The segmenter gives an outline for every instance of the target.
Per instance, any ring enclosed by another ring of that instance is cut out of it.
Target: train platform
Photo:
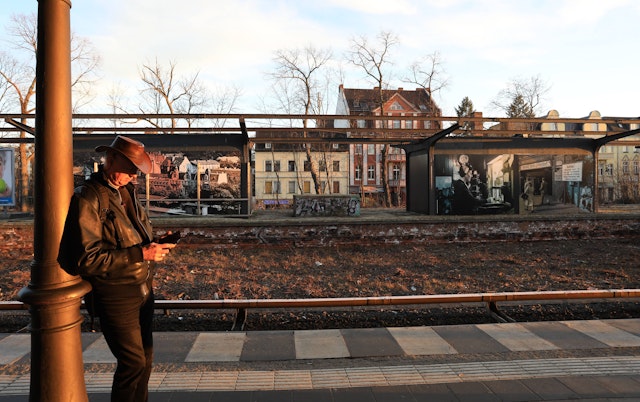
[[[640,400],[640,319],[454,325],[450,326],[343,329],[290,331],[206,332],[156,332],[154,371],[150,381],[151,401],[422,401],[583,401]],[[0,334],[0,402],[28,401],[29,388],[30,335],[22,334]],[[83,357],[85,365],[85,381],[90,401],[107,401],[115,363],[100,333],[83,333]]]

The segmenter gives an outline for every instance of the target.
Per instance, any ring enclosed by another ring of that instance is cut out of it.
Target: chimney
[[[403,87],[399,87],[397,91],[398,92],[402,92],[403,91]]]
[[[482,121],[476,121],[472,122],[473,131],[480,131],[484,130],[483,123]],[[473,118],[481,118],[483,117],[483,113],[481,112],[474,111],[472,115]]]

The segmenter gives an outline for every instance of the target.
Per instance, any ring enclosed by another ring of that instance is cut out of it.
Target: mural
[[[237,214],[240,209],[240,202],[241,191],[240,187],[241,177],[240,160],[238,156],[203,151],[190,153],[174,152],[151,152],[152,169],[148,175],[139,175],[137,189],[152,215],[161,214],[194,214],[198,215],[219,214]],[[103,155],[94,153],[76,153],[74,157],[74,186],[82,184],[87,177],[103,163]]]
[[[549,211],[573,206],[577,210],[593,212],[593,176],[591,170],[582,168],[585,163],[592,163],[590,156],[578,155],[516,155],[512,154],[484,155],[454,154],[456,155],[435,155],[435,186],[437,190],[437,214],[442,215],[526,214],[542,210]]]
[[[0,206],[11,206],[15,205],[15,195],[14,188],[15,190],[14,161],[14,149],[6,148],[0,148]]]

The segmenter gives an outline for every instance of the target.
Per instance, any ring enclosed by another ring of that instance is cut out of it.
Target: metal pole
[[[596,213],[600,212],[600,192],[598,180],[599,180],[598,164],[598,160],[599,152],[600,147],[594,147],[594,150],[592,151],[593,165],[593,210],[590,212]]]
[[[196,165],[197,170],[196,183],[196,188],[197,210],[196,215],[201,215],[202,213],[200,209],[201,186],[200,173],[200,164],[198,161]]]
[[[31,282],[19,292],[19,299],[29,305],[31,314],[31,356],[30,401],[87,401],[82,355],[80,326],[83,319],[80,313],[81,298],[91,287],[79,277],[69,276],[57,264],[58,249],[73,188],[72,161],[73,146],[72,131],[70,47],[70,0],[38,0],[38,38],[36,74],[36,118],[34,184],[34,259],[31,264]]]

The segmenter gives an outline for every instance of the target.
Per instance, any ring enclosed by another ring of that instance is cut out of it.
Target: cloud
[[[180,74],[200,73],[212,86],[234,84],[242,88],[248,101],[268,91],[264,74],[273,68],[274,50],[300,48],[311,44],[319,48],[330,47],[339,59],[354,36],[374,37],[382,30],[397,34],[401,44],[392,52],[394,69],[400,69],[422,56],[438,51],[444,60],[453,85],[443,94],[442,104],[451,104],[450,110],[465,96],[470,96],[478,108],[483,106],[482,98],[491,98],[493,87],[501,87],[512,77],[541,75],[553,85],[553,100],[565,102],[584,85],[593,88],[593,79],[617,89],[618,95],[598,96],[612,93],[608,90],[588,91],[575,104],[593,104],[592,109],[606,109],[611,114],[627,114],[636,109],[629,101],[639,89],[634,67],[640,61],[634,52],[636,20],[640,17],[640,2],[629,0],[481,0],[398,0],[391,2],[379,0],[235,0],[231,1],[193,0],[178,2],[173,0],[135,1],[127,0],[84,0],[73,2],[71,13],[72,30],[93,42],[103,60],[103,87],[119,83],[133,91],[140,85],[138,70],[142,63],[157,60],[163,64],[174,61]],[[37,10],[37,2],[17,2],[0,12],[0,17]],[[353,87],[363,80],[360,71],[346,69],[345,85]],[[614,70],[609,55],[615,54],[625,61]],[[572,105],[555,104],[553,108],[571,111]],[[585,115],[582,106],[574,115]]]
[[[363,14],[367,14],[390,15],[394,14],[398,15],[411,15],[416,13],[417,9],[413,2],[406,0],[395,0],[391,2],[384,0],[351,0],[347,1],[341,0],[328,0],[326,4],[336,8],[346,9],[352,12]]]

